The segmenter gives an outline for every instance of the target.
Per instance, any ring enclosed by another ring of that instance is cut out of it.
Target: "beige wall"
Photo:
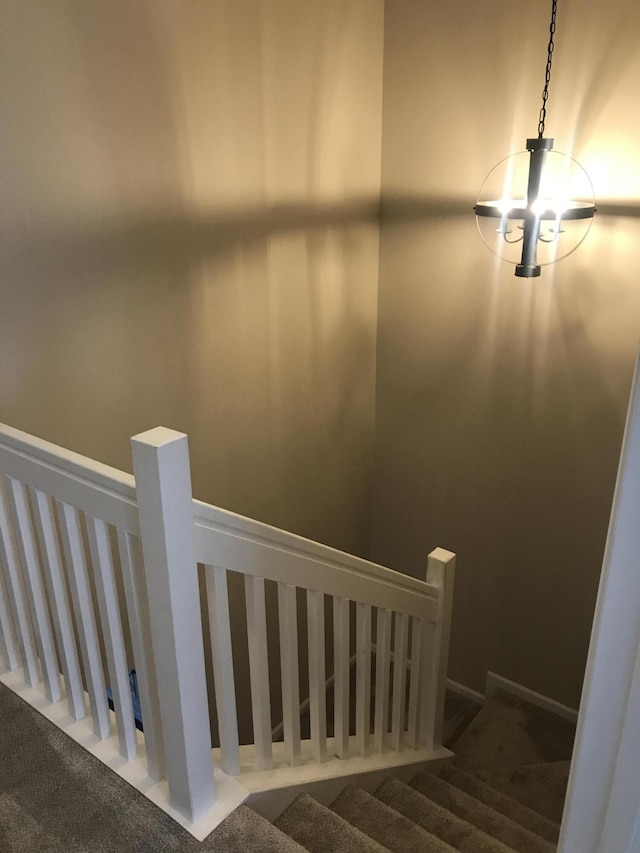
[[[129,436],[160,423],[189,433],[196,496],[363,555],[368,551],[369,495],[373,432],[382,66],[382,0],[3,0],[0,11],[0,90],[2,191],[0,195],[0,420],[130,471]]]
[[[129,436],[161,422],[190,435],[195,492],[204,499],[367,556],[373,431],[382,65],[382,0],[56,0],[4,0],[0,9],[0,300],[0,420],[130,470]],[[481,690],[487,667],[573,705],[577,703],[639,325],[640,219],[600,217],[581,251],[535,281],[518,280],[485,252],[468,210],[486,171],[536,130],[548,19],[548,3],[386,0],[383,189],[385,217],[381,245],[373,558],[418,575],[435,544],[459,551],[451,676]],[[634,200],[640,194],[638,17],[635,2],[562,0],[547,130],[591,171],[599,199]]]
[[[386,0],[383,148],[383,223],[381,238],[375,479],[372,558],[417,575],[424,571],[426,553],[437,544],[459,552],[450,677],[480,690],[488,668],[573,706],[578,702],[631,376],[640,330],[640,218],[599,217],[582,249],[535,280],[515,279],[512,267],[500,265],[481,244],[470,209],[483,178],[495,163],[536,134],[551,3],[456,0],[441,4],[412,0]],[[634,1],[614,0],[608,4],[562,0],[546,131],[559,149],[574,154],[592,174],[598,199],[637,201],[640,194],[640,9]]]

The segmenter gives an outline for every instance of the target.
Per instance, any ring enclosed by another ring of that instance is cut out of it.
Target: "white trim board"
[[[485,692],[487,700],[498,690],[502,690],[520,698],[536,706],[547,710],[574,723],[578,720],[578,711],[506,678],[490,671],[487,672]]]
[[[462,684],[447,678],[446,684],[446,688],[452,692],[479,704],[483,704],[486,700],[486,696],[479,692]]]
[[[357,736],[349,737],[349,759],[339,759],[335,754],[335,738],[327,738],[327,759],[321,763],[315,762],[312,752],[312,740],[301,740],[300,763],[293,767],[288,764],[285,743],[273,743],[273,765],[271,770],[255,770],[255,745],[240,745],[240,773],[236,779],[251,795],[276,789],[280,789],[307,783],[339,778],[346,778],[356,776],[382,770],[391,775],[398,767],[452,759],[455,755],[445,747],[421,747],[416,749],[404,748],[398,751],[385,744],[385,753],[370,753],[366,756],[357,755]],[[216,747],[213,752],[215,762],[219,760],[220,750]]]

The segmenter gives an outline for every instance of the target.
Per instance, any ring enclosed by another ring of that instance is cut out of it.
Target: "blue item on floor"
[[[129,672],[129,681],[133,708],[136,728],[143,732],[143,727],[140,703],[137,680],[137,676],[135,668]],[[115,712],[112,690],[108,685],[106,689],[109,708]]]

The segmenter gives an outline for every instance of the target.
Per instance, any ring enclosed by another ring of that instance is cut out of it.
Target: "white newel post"
[[[189,820],[196,821],[215,801],[212,755],[197,570],[193,537],[193,507],[187,436],[181,433],[159,427],[133,437],[132,442],[141,538],[150,613],[152,643],[155,659],[171,804]]]
[[[436,621],[428,624],[425,633],[425,652],[423,673],[420,730],[419,741],[432,749],[441,747],[449,651],[455,570],[455,554],[442,548],[436,548],[428,556],[426,581],[439,589]]]

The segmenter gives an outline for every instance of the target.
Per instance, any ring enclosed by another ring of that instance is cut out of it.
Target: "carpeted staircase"
[[[407,785],[390,776],[372,794],[349,786],[327,807],[306,796],[299,797],[272,825],[246,805],[237,810],[201,843],[140,794],[4,686],[0,684],[0,853],[155,853],[172,850],[181,853],[303,853],[309,851],[348,853],[383,851],[495,853],[553,851],[556,846],[575,727],[569,722],[505,694],[497,694],[477,710],[461,706],[454,693],[445,711],[446,744],[457,754],[454,763],[444,768],[438,777],[419,771]]]
[[[451,747],[456,754],[454,762],[443,769],[439,776],[420,770],[407,785],[390,776],[372,794],[349,785],[327,808],[306,794],[298,797],[272,825],[245,806],[235,812],[207,839],[213,849],[224,853],[294,851],[314,853],[407,853],[461,851],[468,853],[551,853],[556,849],[575,730],[574,724],[501,691],[484,704],[477,715]]]

